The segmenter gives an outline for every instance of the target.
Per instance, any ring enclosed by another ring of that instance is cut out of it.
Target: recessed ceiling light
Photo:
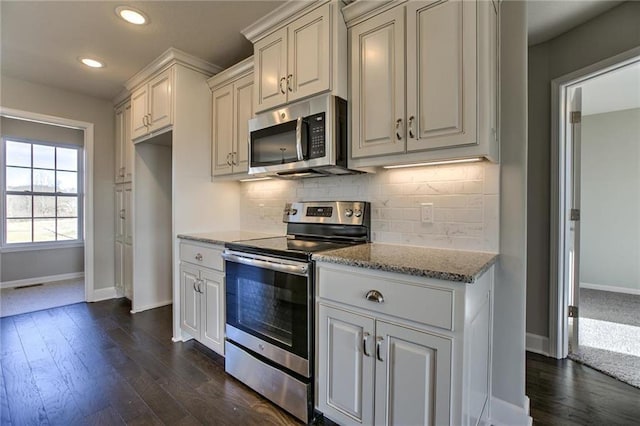
[[[126,6],[120,6],[115,9],[117,15],[126,21],[132,24],[139,25],[143,25],[147,23],[148,19],[144,13],[139,10]]]
[[[82,58],[78,58],[80,62],[89,67],[94,68],[103,68],[105,65],[101,62],[97,60],[89,58],[84,58],[80,57]]]

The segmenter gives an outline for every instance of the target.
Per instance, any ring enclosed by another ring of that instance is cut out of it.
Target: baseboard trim
[[[546,356],[550,356],[549,347],[549,338],[544,336],[537,335],[532,333],[526,333],[526,351],[532,352]]]
[[[489,423],[495,426],[532,426],[533,420],[529,415],[529,398],[525,396],[525,407],[519,407],[498,398],[492,397],[491,402],[491,417]]]
[[[61,274],[23,279],[19,280],[0,282],[0,288],[13,288],[23,286],[38,284],[44,284],[52,282],[68,280],[75,279],[84,278],[84,272],[75,272],[73,273]]]
[[[167,301],[159,302],[157,303],[135,308],[136,309],[131,309],[130,313],[133,314],[160,307],[168,305],[173,303],[172,299]]]
[[[612,292],[629,294],[636,295],[640,295],[640,289],[635,289],[623,287],[610,286],[590,283],[580,282],[580,288],[591,289],[595,290],[608,291]]]
[[[94,290],[91,297],[90,302],[97,302],[112,299],[117,297],[117,291],[115,287],[109,287],[105,288]]]

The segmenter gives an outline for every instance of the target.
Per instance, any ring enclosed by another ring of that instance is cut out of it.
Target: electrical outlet
[[[433,223],[434,219],[434,208],[433,203],[421,203],[421,222],[424,223]]]

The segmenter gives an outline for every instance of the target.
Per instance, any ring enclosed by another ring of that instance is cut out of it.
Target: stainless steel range
[[[298,202],[285,205],[283,220],[287,225],[287,236],[227,243],[224,254],[226,275],[226,314],[225,371],[235,377],[305,422],[311,422],[313,415],[314,325],[314,266],[310,256],[315,253],[370,241],[370,205],[366,202],[341,202]]]

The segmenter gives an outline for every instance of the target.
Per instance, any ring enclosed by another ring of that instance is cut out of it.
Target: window
[[[81,199],[81,147],[61,144],[12,139],[6,138],[4,142],[4,189],[3,246],[80,241],[82,240],[81,213],[82,206]]]

